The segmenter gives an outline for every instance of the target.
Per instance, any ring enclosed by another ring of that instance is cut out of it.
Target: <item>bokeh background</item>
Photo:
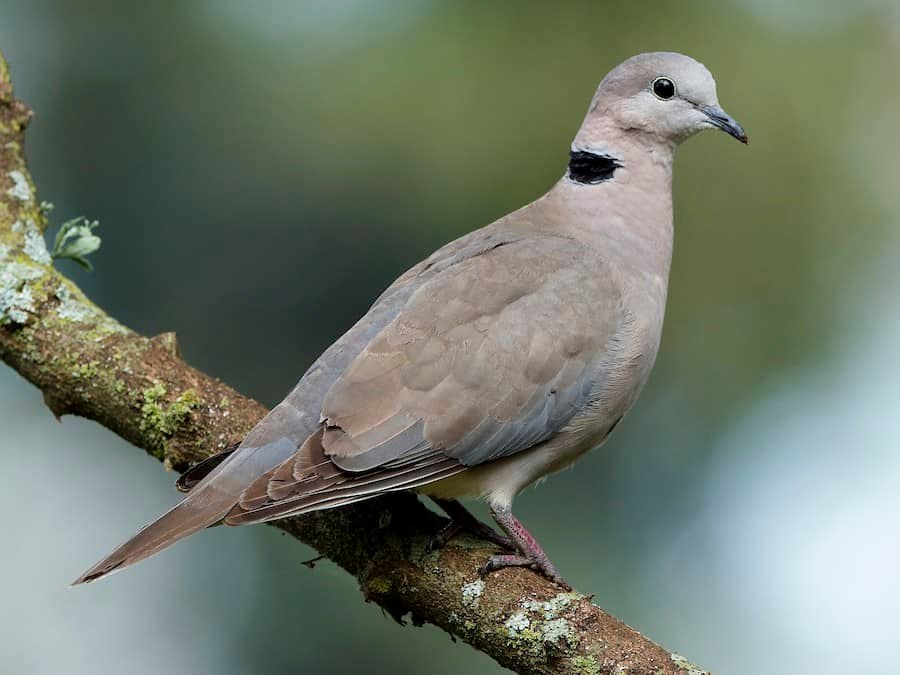
[[[100,219],[103,245],[91,274],[61,263],[100,305],[141,333],[178,332],[187,360],[270,405],[278,401],[321,350],[351,324],[394,277],[438,246],[539,196],[564,171],[567,149],[597,82],[610,67],[637,51],[681,50],[705,62],[718,78],[720,99],[752,135],[747,149],[722,134],[707,133],[679,150],[675,176],[676,248],[665,333],[655,373],[637,407],[604,449],[518,499],[519,512],[577,588],[595,593],[598,603],[656,640],[720,674],[893,672],[899,662],[900,350],[900,85],[900,8],[895,1],[716,0],[669,3],[318,0],[250,3],[237,0],[137,3],[0,0],[0,47],[10,61],[18,95],[36,109],[27,149],[41,199],[56,203],[55,222],[79,215]],[[210,530],[107,582],[76,589],[66,587],[85,567],[176,500],[173,479],[154,460],[92,423],[70,417],[57,424],[30,385],[0,367],[0,542],[0,671],[19,674],[498,673],[498,665],[433,628],[401,628],[362,601],[352,580],[327,562],[311,571],[299,563],[315,554],[267,527]]]

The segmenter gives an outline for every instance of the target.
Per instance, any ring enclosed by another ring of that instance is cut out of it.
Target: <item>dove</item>
[[[452,519],[434,538],[438,547],[463,530],[475,531],[507,550],[487,558],[481,574],[511,566],[525,566],[566,588],[570,587],[542,548],[512,512],[513,499],[526,487],[569,466],[605,441],[636,400],[653,367],[661,337],[673,243],[672,169],[675,147],[703,129],[719,129],[747,144],[744,129],[719,106],[714,78],[700,62],[675,52],[656,52],[630,57],[603,77],[571,146],[566,172],[542,197],[492,223],[450,242],[404,273],[380,295],[365,315],[317,359],[286,398],[252,429],[236,450],[213,457],[189,470],[178,483],[188,496],[90,569],[74,583],[87,582],[134,564],[209,526],[259,523],[354,503],[404,489],[431,497]],[[459,498],[485,499],[502,534],[471,516]]]

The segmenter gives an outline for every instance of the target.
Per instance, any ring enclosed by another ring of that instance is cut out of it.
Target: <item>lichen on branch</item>
[[[265,413],[265,407],[182,361],[173,333],[150,338],[136,334],[95,306],[75,284],[56,271],[45,243],[46,216],[25,163],[24,132],[32,113],[14,98],[7,65],[0,54],[0,359],[41,390],[48,407],[58,417],[71,413],[95,420],[178,471],[240,441]],[[525,569],[505,569],[482,580],[477,573],[486,557],[494,551],[487,541],[462,535],[439,551],[429,551],[428,542],[445,522],[418,502],[413,494],[396,494],[349,507],[278,521],[275,525],[315,548],[357,578],[365,600],[376,602],[400,622],[431,623],[456,636],[517,672],[551,674],[704,674],[685,659],[662,649],[593,604],[588,596],[562,592],[545,579]],[[69,251],[82,256],[93,241]]]

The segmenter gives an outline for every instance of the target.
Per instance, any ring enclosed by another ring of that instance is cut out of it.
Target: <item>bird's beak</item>
[[[746,145],[749,141],[748,137],[741,125],[721,108],[718,106],[698,105],[698,109],[707,116],[711,124],[732,136]]]

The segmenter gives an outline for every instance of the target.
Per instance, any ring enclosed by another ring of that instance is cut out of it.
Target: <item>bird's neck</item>
[[[655,275],[663,273],[663,283],[667,277],[671,259],[673,234],[672,211],[672,165],[674,145],[664,144],[640,135],[619,134],[614,140],[603,142],[598,139],[589,145],[573,145],[566,174],[539,203],[544,202],[544,208],[553,214],[551,227],[595,247],[612,260],[621,260],[634,267],[634,272]]]
[[[601,152],[593,152],[589,150],[577,149],[571,149],[566,176],[567,180],[586,185],[592,185],[611,180],[615,177],[615,171],[622,166],[621,161],[612,155]]]

